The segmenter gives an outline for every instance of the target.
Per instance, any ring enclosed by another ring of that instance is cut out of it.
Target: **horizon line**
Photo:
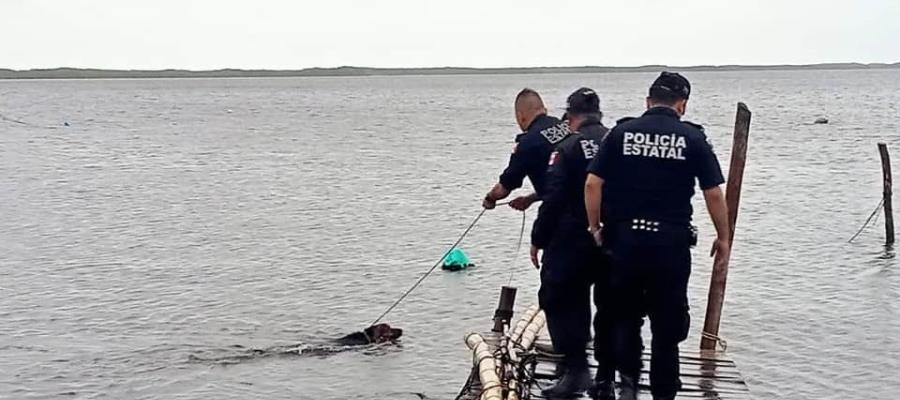
[[[230,70],[255,71],[296,71],[326,69],[338,69],[351,68],[385,70],[408,69],[473,69],[482,70],[505,69],[546,69],[579,68],[626,69],[656,67],[679,68],[711,68],[734,67],[798,67],[836,65],[859,65],[866,66],[895,65],[900,64],[900,60],[896,61],[872,62],[844,61],[803,63],[745,64],[736,63],[680,65],[660,64],[622,65],[576,65],[554,66],[455,66],[451,65],[435,66],[388,66],[344,65],[324,67],[323,66],[274,68],[266,67],[221,67],[199,68],[172,67],[160,68],[147,68],[137,67],[133,68],[111,67],[86,67],[64,66],[19,68],[4,67],[0,66],[0,71],[8,71],[21,72],[68,69],[73,70],[135,71],[151,71],[156,72],[169,71],[204,72]]]
[[[358,66],[314,67],[294,69],[237,68],[201,69],[182,69],[178,68],[156,69],[118,69],[67,67],[22,69],[0,68],[0,79],[82,79],[125,78],[234,77],[296,77],[341,76],[416,75],[502,74],[545,73],[559,73],[650,72],[664,70],[699,71],[780,70],[830,70],[865,69],[900,69],[900,62],[889,63],[885,62],[868,63],[852,62],[830,62],[809,64],[717,64],[682,66],[674,66],[662,64],[652,64],[637,66],[594,66],[492,67],[372,67]]]

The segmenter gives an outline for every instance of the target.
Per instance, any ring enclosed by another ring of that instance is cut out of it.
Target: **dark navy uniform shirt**
[[[612,130],[589,167],[589,172],[604,179],[603,204],[602,208],[604,221],[613,222],[638,218],[680,224],[690,224],[693,210],[691,204],[696,179],[703,190],[713,188],[725,182],[720,166],[701,126],[683,121],[675,111],[666,107],[656,107],[648,110],[641,117],[621,120]]]
[[[587,174],[587,166],[593,160],[608,129],[604,127],[599,119],[592,118],[585,121],[579,128],[578,133],[572,134],[557,145],[557,149],[551,155],[546,175],[546,185],[538,215],[532,230],[532,244],[540,248],[546,248],[554,234],[560,229],[572,229],[586,235],[587,221],[584,199],[584,187]]]
[[[516,145],[510,158],[508,166],[500,176],[499,181],[507,190],[511,191],[521,187],[524,179],[527,175],[538,196],[542,195],[545,184],[545,175],[547,167],[547,162],[556,145],[564,139],[570,132],[567,124],[556,118],[545,115],[541,115],[534,120],[525,132],[516,137]]]

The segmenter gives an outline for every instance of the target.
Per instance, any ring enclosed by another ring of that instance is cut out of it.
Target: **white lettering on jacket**
[[[594,140],[589,139],[587,140],[581,140],[580,142],[583,153],[586,159],[593,159],[597,153],[599,149],[599,145],[594,142]]]
[[[637,132],[625,132],[623,136],[623,155],[680,160],[685,160],[684,151],[687,147],[687,145],[685,137],[674,133],[670,134],[652,134]]]
[[[567,123],[563,123],[556,125],[552,126],[540,131],[540,134],[546,138],[551,144],[555,144],[561,141],[571,133]]]

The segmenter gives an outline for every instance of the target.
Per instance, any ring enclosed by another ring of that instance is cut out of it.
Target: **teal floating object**
[[[468,268],[475,265],[470,262],[469,258],[463,250],[458,248],[454,248],[444,259],[442,265],[442,269],[450,271],[457,271]]]

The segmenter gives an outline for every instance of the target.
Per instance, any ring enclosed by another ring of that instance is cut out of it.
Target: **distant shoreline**
[[[657,72],[663,70],[688,71],[764,71],[787,70],[869,70],[900,69],[899,63],[833,63],[794,65],[724,65],[718,66],[708,65],[680,67],[676,66],[654,65],[631,67],[605,67],[599,66],[565,67],[480,68],[448,67],[424,68],[378,68],[358,67],[312,68],[293,70],[231,69],[206,70],[200,71],[170,69],[162,70],[124,70],[65,68],[20,70],[0,69],[0,80],[17,79],[123,79],[146,78],[256,78],[279,77],[340,77],[363,76],[464,75],[535,74],[602,73],[633,72]]]

